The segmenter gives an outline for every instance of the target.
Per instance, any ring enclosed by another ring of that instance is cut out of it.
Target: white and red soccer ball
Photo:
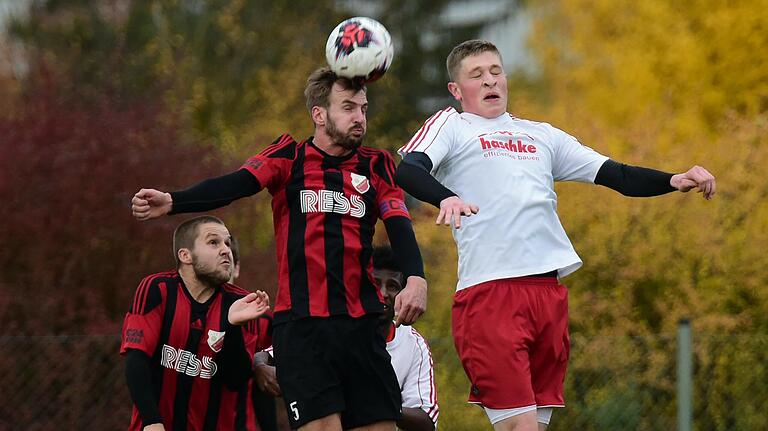
[[[355,17],[344,20],[336,26],[329,36],[326,45],[326,58],[330,67],[337,75],[349,78],[360,79],[366,82],[372,82],[380,78],[388,69],[392,63],[394,51],[390,34],[382,24],[370,18],[364,17]]]

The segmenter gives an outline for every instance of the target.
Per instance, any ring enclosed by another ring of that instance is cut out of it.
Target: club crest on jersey
[[[354,188],[360,193],[366,193],[370,188],[370,183],[367,177],[354,173],[350,173],[351,177],[351,182]]]
[[[222,349],[224,340],[225,332],[221,332],[212,330],[208,330],[208,337],[207,342],[209,346],[214,352],[218,352]]]

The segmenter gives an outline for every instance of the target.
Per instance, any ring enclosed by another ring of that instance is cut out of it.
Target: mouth
[[[495,101],[500,99],[501,98],[500,95],[493,93],[489,93],[491,94],[487,94],[483,99],[485,101]]]

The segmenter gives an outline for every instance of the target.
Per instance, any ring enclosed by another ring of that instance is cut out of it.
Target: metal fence
[[[119,336],[0,336],[0,431],[20,430],[29,431],[89,429],[94,430],[125,430],[129,421],[130,403],[123,375],[122,360],[118,354]],[[675,335],[588,338],[575,336],[572,340],[572,358],[566,383],[567,408],[556,412],[550,430],[674,430],[678,428],[677,340]],[[768,401],[768,334],[718,335],[694,334],[692,348],[693,430],[768,430],[768,417],[765,406]],[[470,426],[440,422],[441,430],[466,429],[490,429],[489,424]],[[438,387],[439,393],[450,391],[464,392],[466,388]],[[441,358],[435,357],[436,366],[441,366]]]

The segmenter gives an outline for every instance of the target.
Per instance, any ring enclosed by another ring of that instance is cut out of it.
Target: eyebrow
[[[362,104],[360,104],[350,99],[345,99],[341,101],[341,104],[345,104],[360,105],[364,106],[368,105],[368,101],[366,99],[366,102]]]

